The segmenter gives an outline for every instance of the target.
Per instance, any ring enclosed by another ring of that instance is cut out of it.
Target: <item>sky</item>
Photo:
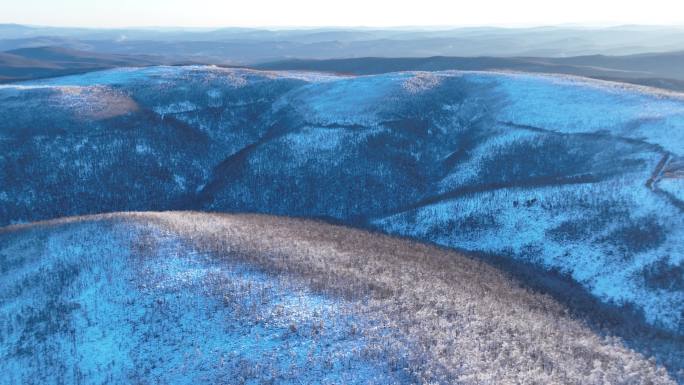
[[[107,0],[0,0],[0,23],[11,23],[53,26],[104,27],[226,27],[230,26],[251,27],[307,27],[322,26],[381,27],[404,26],[529,26],[562,24],[599,25],[641,24],[658,25],[684,25],[684,1],[680,0],[505,0],[394,0],[280,0]]]

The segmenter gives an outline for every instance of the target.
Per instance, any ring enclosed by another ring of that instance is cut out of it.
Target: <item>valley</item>
[[[545,326],[571,322],[571,330],[587,337],[603,351],[628,355],[643,371],[634,378],[682,378],[684,328],[684,179],[680,177],[684,143],[684,96],[676,92],[572,76],[480,71],[411,71],[359,76],[305,71],[273,71],[207,66],[155,66],[122,68],[0,85],[0,220],[3,250],[4,266],[21,269],[31,256],[17,254],[24,246],[54,242],[50,230],[30,230],[36,221],[113,212],[156,212],[186,210],[229,214],[252,213],[292,217],[268,231],[269,221],[252,226],[271,235],[240,240],[235,247],[266,241],[290,226],[307,228],[290,234],[297,242],[281,242],[272,250],[305,245],[328,251],[331,239],[299,240],[308,232],[334,224],[358,228],[343,237],[365,240],[343,254],[358,259],[323,262],[311,272],[258,257],[257,270],[294,273],[309,292],[301,298],[305,303],[321,293],[356,301],[345,285],[385,301],[419,294],[395,291],[352,272],[375,251],[368,245],[389,235],[432,246],[418,265],[385,262],[376,270],[396,280],[425,281],[424,263],[437,254],[443,266],[449,258],[496,270],[528,291],[535,301],[547,301],[555,320],[544,319]],[[56,230],[79,258],[93,258],[98,242],[115,238],[107,258],[124,263],[104,270],[128,269],[134,255],[127,251],[141,236],[138,220],[161,231],[162,252],[145,249],[144,255],[222,255],[234,222],[253,218],[201,214],[113,214],[116,231],[109,229],[109,219],[85,219],[76,237],[91,247],[69,243],[71,227]],[[425,351],[434,367],[435,381],[445,383],[464,375],[486,373],[493,379],[515,381],[504,368],[469,369],[442,362],[436,351]],[[376,369],[364,369],[367,360],[350,356],[348,369],[383,373],[379,383],[401,383],[422,370],[395,373],[404,363],[375,360]],[[560,337],[549,348],[555,362],[584,358],[567,353],[579,334]],[[403,325],[390,325],[402,352],[431,345],[427,340],[407,341]],[[431,323],[383,313],[379,307],[350,313],[388,316],[423,327]],[[332,266],[344,266],[344,284],[321,280]],[[445,273],[437,286],[446,293],[462,278]],[[536,362],[544,383],[564,375]],[[333,356],[364,340],[350,339],[325,351]],[[494,365],[484,350],[467,365]],[[346,325],[351,322],[335,301],[333,318]],[[659,372],[638,356],[652,357],[669,372]],[[287,251],[288,264],[308,252]],[[605,358],[619,373],[622,357]],[[198,296],[204,286],[204,277],[190,286]],[[470,299],[451,309],[483,306]],[[56,276],[73,274],[71,261]],[[274,301],[290,301],[273,288]],[[540,338],[542,331],[513,331]],[[284,333],[287,328],[265,330],[266,335]],[[588,362],[577,362],[577,371],[589,370]],[[186,266],[210,263],[193,257]],[[422,314],[419,309],[402,308],[404,314]],[[177,309],[185,309],[191,302],[173,302]],[[294,218],[316,219],[316,226]],[[85,235],[112,232],[100,239]],[[443,340],[463,344],[456,335]],[[501,364],[522,367],[522,360]],[[141,272],[131,271],[131,279],[139,280]],[[493,316],[479,309],[481,320]],[[477,328],[473,320],[458,325]],[[60,258],[48,249],[45,258]],[[217,309],[217,316],[236,317]],[[273,278],[257,275],[260,283]],[[608,335],[622,342],[605,342]],[[434,322],[457,322],[446,317]]]

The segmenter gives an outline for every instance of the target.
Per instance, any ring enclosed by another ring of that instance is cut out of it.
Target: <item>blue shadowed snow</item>
[[[363,384],[410,383],[409,379],[402,371],[392,371],[386,363],[366,355],[363,334],[348,332],[362,321],[346,312],[341,302],[292,287],[275,277],[226,260],[194,252],[170,235],[119,224],[85,223],[53,229],[35,229],[24,232],[0,234],[0,292],[3,296],[0,311],[0,374],[0,384],[50,384],[69,383],[102,384],[132,383],[199,384],[233,383],[256,384],[265,381],[286,384],[312,383]]]
[[[121,85],[141,81],[150,81],[163,78],[166,75],[178,76],[178,71],[173,67],[161,67],[135,68],[119,68],[107,70],[90,72],[85,74],[73,75],[66,76],[48,79],[43,79],[18,83],[19,86],[82,86],[105,85]]]
[[[649,207],[631,212],[621,212],[622,208],[611,206],[610,200],[614,199],[615,187],[613,182],[527,189],[502,189],[445,201],[379,220],[375,224],[389,232],[430,240],[439,244],[519,258],[534,264],[566,273],[589,289],[597,297],[609,302],[635,304],[644,311],[647,322],[676,329],[680,321],[681,305],[684,301],[684,292],[661,290],[642,283],[640,276],[643,269],[663,256],[672,255],[679,259],[684,253],[684,219],[677,215],[653,216],[656,212],[665,213],[672,212],[671,207],[652,193],[638,181],[623,180],[621,186],[630,184],[631,195],[620,195],[624,207]],[[636,235],[625,235],[637,238],[640,230],[658,237],[662,227],[672,230],[652,245],[629,256],[621,240],[610,242],[624,226],[632,226]],[[614,223],[610,216],[616,216],[621,219]],[[615,213],[610,213],[606,207],[614,207]]]
[[[647,142],[661,146],[666,150],[678,154],[684,153],[684,96],[643,92],[639,87],[623,86],[604,82],[538,75],[501,75],[499,79],[500,89],[506,92],[508,103],[501,113],[499,119],[519,124],[545,128],[560,132],[573,133],[607,132],[613,135],[635,139],[642,139]]]
[[[286,100],[287,104],[281,104],[296,108],[305,119],[312,124],[326,125],[330,124],[349,125],[375,125],[381,117],[379,115],[384,111],[391,109],[397,102],[396,98],[401,90],[402,81],[408,78],[409,74],[393,74],[389,75],[352,78],[346,79],[342,78],[334,82],[316,83],[305,86],[296,91]]]
[[[324,218],[456,248],[499,254],[569,275],[603,302],[633,305],[651,324],[677,332],[684,330],[684,292],[678,262],[684,258],[684,196],[677,162],[684,150],[684,97],[643,88],[562,76],[473,72],[399,73],[356,77],[204,67],[158,67],[114,70],[0,87],[0,142],[0,221],[4,224],[73,215],[115,211],[183,209],[259,213]],[[672,286],[653,281],[653,277],[674,277]],[[661,267],[672,274],[650,274]]]
[[[223,68],[219,67],[197,65],[199,66],[159,66],[138,68],[130,67],[117,68],[74,75],[69,75],[60,77],[19,82],[8,85],[0,85],[0,89],[5,88],[17,88],[21,89],[45,87],[80,86],[93,86],[97,85],[104,86],[127,85],[135,83],[143,83],[147,85],[162,85],[181,80],[200,80],[205,83],[221,83],[230,84],[237,88],[252,82],[280,78],[300,80],[310,82],[324,82],[341,79],[337,76],[321,73],[300,72],[296,71],[263,72],[246,69]]]

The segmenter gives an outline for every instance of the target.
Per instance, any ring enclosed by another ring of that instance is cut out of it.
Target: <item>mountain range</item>
[[[159,67],[117,69],[0,86],[0,225],[103,212],[185,210],[258,213],[313,218],[409,238],[471,253],[526,279],[527,284],[540,286],[580,312],[614,315],[594,317],[597,328],[607,328],[676,371],[681,368],[684,328],[684,213],[684,100],[681,95],[652,88],[568,76],[481,72],[401,72],[363,76],[293,71],[262,71],[201,66]]]
[[[151,54],[186,59],[208,57],[224,60],[224,64],[251,64],[288,58],[317,59],[377,56],[385,57],[470,56],[523,56],[562,57],[600,54],[611,55],[627,55],[654,52],[679,51],[684,44],[684,28],[673,26],[629,26],[602,27],[555,26],[526,28],[502,28],[486,27],[464,28],[324,28],[275,29],[239,28],[205,29],[172,28],[114,29],[60,28],[6,24],[0,26],[0,50],[46,46],[54,46],[108,53]]]
[[[359,75],[376,74],[400,71],[442,71],[446,70],[501,71],[568,74],[643,85],[678,91],[684,91],[684,53],[680,52],[621,56],[595,55],[563,58],[541,57],[458,57],[392,58],[370,57],[342,59],[316,60],[295,59],[256,64],[254,68],[269,70],[295,70],[320,71]],[[118,67],[141,67],[157,65],[219,64],[225,67],[222,60],[199,58],[192,60],[161,56],[99,53],[55,46],[20,48],[0,53],[0,83],[60,76]]]
[[[684,28],[656,26],[495,28],[141,28],[87,29],[0,24],[0,380],[0,384],[127,383],[237,383],[452,384],[457,383],[684,384]]]

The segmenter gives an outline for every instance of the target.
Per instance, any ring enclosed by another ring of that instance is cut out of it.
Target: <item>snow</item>
[[[680,155],[684,148],[684,105],[682,97],[645,93],[638,89],[612,87],[596,82],[537,75],[480,75],[484,79],[496,79],[499,89],[506,93],[508,102],[499,115],[500,120],[514,122],[518,124],[542,127],[565,133],[608,132],[614,135],[639,140],[658,145],[666,150]]]
[[[326,125],[330,124],[371,126],[376,124],[379,117],[383,110],[390,109],[395,101],[391,95],[402,88],[397,80],[406,78],[410,75],[402,74],[394,74],[392,75],[351,78],[343,78],[333,82],[315,83],[302,87],[294,92],[277,106],[290,106],[296,108],[311,124]]]
[[[533,132],[508,129],[498,135],[493,135],[487,138],[485,142],[480,145],[470,153],[470,156],[464,164],[459,164],[459,167],[442,179],[438,185],[440,193],[444,193],[454,188],[463,186],[470,183],[476,184],[481,173],[481,169],[484,163],[489,159],[494,158],[508,147],[517,143],[534,139],[537,135]]]
[[[136,144],[135,148],[136,152],[140,154],[144,154],[151,153],[152,151],[151,147],[149,145],[142,143],[138,143],[140,144]]]
[[[684,219],[679,215],[661,215],[674,212],[671,206],[654,195],[644,186],[623,179],[631,194],[620,198],[626,207],[639,207],[626,218],[610,222],[577,239],[554,239],[548,232],[566,222],[582,224],[586,221],[600,220],[602,207],[615,204],[609,199],[616,191],[612,182],[526,189],[501,189],[432,204],[414,211],[376,220],[374,224],[388,232],[430,240],[442,245],[511,256],[549,268],[557,269],[568,274],[602,300],[618,304],[632,303],[644,310],[647,321],[669,328],[677,329],[681,316],[680,304],[684,303],[684,292],[654,289],[645,284],[640,277],[642,269],[665,256],[672,255],[679,259],[684,255]],[[621,247],[601,242],[627,223],[641,223],[653,217],[664,227],[677,230],[670,233],[660,246],[630,255],[625,254]],[[453,231],[443,233],[440,229],[450,228],[449,223],[460,223]],[[472,227],[460,227],[472,221],[477,221]],[[527,206],[523,202],[536,199],[534,204]],[[576,207],[574,202],[585,202]],[[512,201],[520,201],[516,207]]]
[[[14,118],[0,123],[3,151],[14,156],[1,169],[13,170],[14,183],[0,184],[0,200],[8,223],[97,210],[166,209],[180,201],[188,202],[211,181],[216,194],[192,207],[198,209],[249,211],[290,215],[333,217],[350,225],[364,219],[379,230],[457,248],[496,253],[565,272],[603,301],[635,304],[651,322],[676,330],[684,309],[681,290],[662,290],[646,282],[642,270],[665,259],[674,265],[684,257],[683,215],[676,203],[684,198],[681,178],[661,177],[650,188],[646,186],[661,158],[684,156],[684,96],[644,88],[563,76],[451,71],[435,73],[412,72],[353,77],[292,71],[279,72],[192,66],[120,69],[0,86],[0,112]],[[109,125],[97,117],[118,117],[135,109],[112,111],[104,106],[130,100],[160,115],[172,114],[188,128],[177,130],[168,122],[152,122],[142,113]],[[100,186],[116,159],[129,160],[130,151],[140,155],[131,160],[157,172],[118,178],[109,186]],[[245,148],[246,162],[233,162],[225,180],[211,180],[217,165]],[[35,155],[25,168],[15,146],[17,130],[28,137],[22,150]],[[99,189],[120,190],[126,194],[101,197]],[[315,202],[301,202],[301,196],[315,197]],[[77,202],[66,199],[79,193]]]
[[[441,81],[441,75],[429,72],[420,72],[404,81],[402,85],[405,90],[410,94],[417,94],[434,88],[440,85]]]
[[[661,189],[670,193],[678,199],[684,202],[684,178],[662,178],[657,183],[657,187]]]
[[[287,134],[282,140],[282,144],[288,148],[294,158],[302,162],[306,162],[313,154],[317,153],[321,155],[321,160],[325,159],[338,160],[343,158],[343,152],[349,142],[355,142],[360,141],[378,130],[359,130],[344,128],[310,127],[305,127],[295,132]]]
[[[344,303],[296,287],[279,278],[238,263],[197,252],[173,236],[158,230],[120,223],[87,222],[54,228],[37,228],[15,234],[0,234],[0,252],[5,270],[0,281],[0,335],[4,336],[0,349],[0,384],[39,384],[75,383],[102,384],[140,382],[175,384],[207,384],[233,381],[249,383],[271,377],[283,383],[305,382],[366,383],[409,383],[401,373],[390,372],[383,362],[363,357],[364,341],[361,334],[351,335],[347,331],[356,320],[344,309]],[[311,338],[310,328],[320,324],[326,327],[317,338]],[[21,349],[31,349],[32,354],[23,354]]]
[[[159,115],[163,117],[168,114],[168,115],[189,112],[196,111],[199,107],[195,104],[190,101],[180,101],[182,102],[173,103],[169,105],[161,106],[157,106],[152,109]]]

